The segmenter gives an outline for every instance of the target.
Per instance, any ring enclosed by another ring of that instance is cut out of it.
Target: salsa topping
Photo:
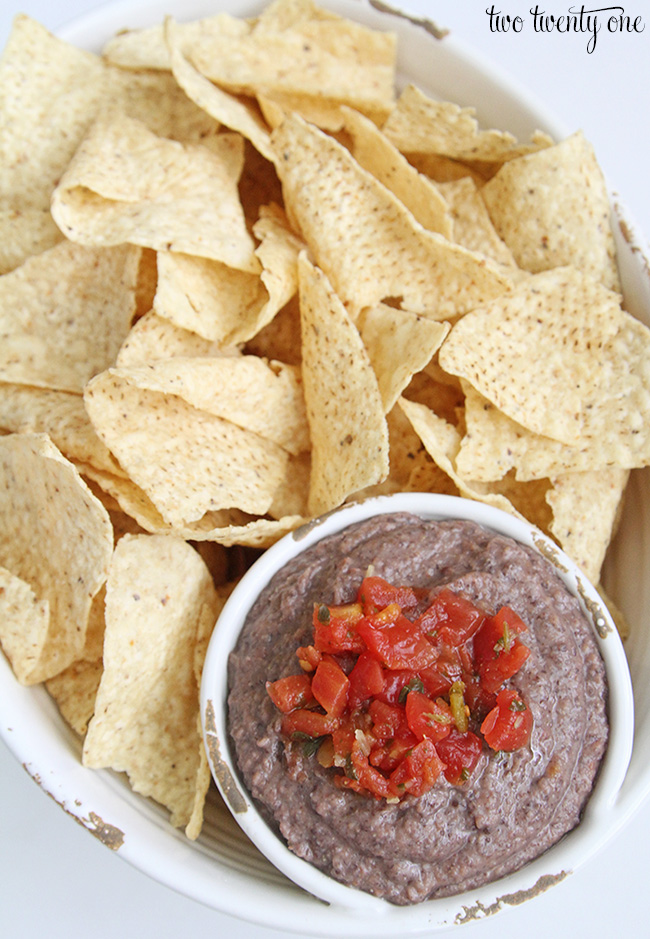
[[[512,751],[528,745],[533,723],[532,714],[517,690],[507,685],[531,653],[519,637],[528,627],[513,610],[505,606],[492,615],[445,587],[419,613],[424,601],[418,589],[393,585],[371,573],[362,580],[355,602],[343,605],[313,604],[313,644],[299,647],[296,653],[301,672],[265,684],[270,698],[282,714],[282,734],[292,742],[302,744],[306,755],[314,754],[322,766],[333,769],[335,785],[394,803],[407,795],[421,796],[433,786],[441,773],[451,784],[461,785],[469,779],[485,747],[495,751]]]

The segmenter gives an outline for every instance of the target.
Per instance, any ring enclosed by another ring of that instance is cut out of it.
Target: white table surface
[[[284,934],[214,912],[150,880],[96,841],[41,792],[4,745],[0,743],[0,934],[8,939],[34,939],[45,935],[54,939],[126,939],[232,935],[242,939],[274,939]],[[587,52],[589,35],[535,33],[529,4],[512,0],[494,4],[496,11],[522,15],[524,26],[520,33],[491,33],[484,0],[403,0],[401,8],[434,19],[532,91],[569,130],[581,129],[594,145],[608,180],[629,208],[640,229],[650,235],[650,4],[645,0],[626,2],[625,13],[648,21],[644,33],[628,35],[608,34],[603,12],[595,51]],[[646,803],[628,824],[599,853],[560,884],[534,901],[461,928],[465,939],[517,939],[550,935],[562,939],[580,934],[596,937],[647,935],[647,895],[650,866],[650,803]],[[97,0],[2,0],[0,7],[0,47],[4,47],[14,13],[25,11],[52,30],[98,5]],[[551,0],[538,5],[548,13],[567,14],[570,0]]]

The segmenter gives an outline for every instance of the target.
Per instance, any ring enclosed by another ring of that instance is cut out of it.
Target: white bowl
[[[259,924],[305,935],[339,935],[372,936],[426,932],[466,919],[471,913],[453,904],[403,909],[398,922],[394,916],[360,916],[338,902],[325,906],[276,870],[244,834],[216,795],[208,802],[204,832],[195,844],[170,826],[165,811],[132,793],[121,777],[108,771],[90,771],[80,766],[80,743],[64,723],[47,692],[42,687],[26,688],[17,684],[5,659],[0,655],[0,730],[6,743],[37,782],[70,815],[129,862],[162,883],[217,910]],[[650,792],[650,631],[646,628],[650,603],[650,469],[632,473],[627,506],[604,569],[604,585],[631,622],[632,634],[626,644],[634,692],[636,725],[630,769],[597,839],[592,837],[586,824],[574,834],[576,856],[595,849],[622,826]],[[523,139],[538,127],[559,139],[567,130],[546,114],[535,99],[517,89],[490,64],[469,55],[453,36],[438,42],[427,28],[381,10],[366,0],[323,0],[328,7],[368,25],[394,30],[399,36],[399,80],[412,80],[439,97],[475,105],[483,124],[508,129]],[[117,29],[160,23],[167,13],[183,21],[211,14],[219,8],[220,0],[117,0],[81,17],[60,33],[64,39],[97,52]],[[650,285],[647,261],[635,240],[634,230],[627,222],[623,233],[616,217],[615,231],[627,308],[650,325]],[[222,0],[221,6],[236,15],[252,15],[262,4],[253,0]],[[499,909],[522,899],[500,894]]]
[[[468,909],[488,909],[505,897],[531,895],[562,879],[599,848],[610,835],[610,819],[626,774],[632,750],[634,719],[632,688],[626,656],[618,632],[598,593],[577,567],[553,542],[532,525],[491,506],[457,497],[423,493],[401,493],[348,504],[288,535],[265,552],[246,573],[224,607],[208,647],[201,689],[201,707],[205,741],[215,781],[242,830],[275,866],[311,894],[358,917],[362,912],[376,935],[422,925],[425,921],[442,925],[467,915]],[[414,909],[395,906],[337,882],[291,852],[265,821],[243,783],[228,735],[227,705],[228,685],[228,657],[259,594],[287,563],[324,538],[368,518],[392,512],[407,512],[429,520],[455,519],[470,520],[527,546],[550,561],[570,592],[576,597],[593,627],[606,668],[610,693],[609,702],[610,740],[601,769],[579,826],[539,858],[510,876],[453,897],[426,901]]]

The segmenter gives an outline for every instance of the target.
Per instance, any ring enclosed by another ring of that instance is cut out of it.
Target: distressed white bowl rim
[[[627,660],[616,628],[600,596],[578,568],[549,538],[529,523],[492,506],[458,497],[426,493],[399,493],[348,504],[286,536],[265,552],[245,574],[225,605],[208,647],[201,689],[201,706],[206,745],[215,781],[241,828],[274,865],[293,881],[322,900],[351,912],[395,921],[394,927],[405,917],[404,909],[344,886],[293,854],[269,827],[242,782],[229,741],[227,726],[227,658],[259,593],[288,562],[324,538],[371,517],[394,512],[408,512],[426,519],[467,519],[529,547],[549,561],[572,594],[577,597],[594,630],[607,671],[610,693],[609,702],[610,740],[603,764],[580,825],[541,857],[508,877],[458,896],[425,902],[411,915],[457,920],[468,908],[485,909],[500,901],[498,897],[534,895],[540,889],[560,880],[592,854],[610,834],[610,816],[626,774],[632,750],[634,721],[632,689]]]

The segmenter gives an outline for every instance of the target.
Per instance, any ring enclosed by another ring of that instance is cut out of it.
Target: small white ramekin
[[[485,910],[516,895],[519,900],[532,897],[567,875],[602,846],[612,833],[611,814],[626,774],[632,750],[634,723],[632,687],[626,657],[616,627],[598,592],[575,565],[550,539],[531,525],[500,510],[476,501],[436,494],[402,493],[348,504],[284,537],[256,561],[233,591],[219,619],[208,648],[201,690],[201,709],[205,739],[213,776],[225,801],[243,831],[271,863],[295,883],[319,899],[358,914],[379,918],[385,928],[387,916],[399,928],[400,920],[416,914],[339,883],[292,853],[266,823],[241,779],[229,739],[227,719],[227,662],[253,603],[272,577],[291,560],[321,539],[358,522],[383,513],[409,512],[427,519],[460,519],[473,521],[534,549],[552,564],[570,592],[577,597],[593,628],[606,668],[609,690],[610,740],[593,792],[578,826],[543,855],[507,877],[455,897],[426,901],[418,906],[431,927],[457,921],[471,909]]]

